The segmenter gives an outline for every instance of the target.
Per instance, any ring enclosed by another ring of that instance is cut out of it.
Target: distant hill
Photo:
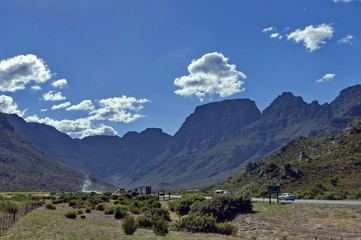
[[[97,180],[88,178],[81,172],[71,169],[55,161],[50,159],[41,152],[36,149],[29,143],[14,133],[14,129],[8,122],[4,114],[0,114],[0,191],[81,191],[86,182],[88,189],[106,189],[113,186]]]
[[[58,161],[83,172],[91,176],[100,178],[122,186],[156,185],[162,182],[170,183],[173,188],[187,188],[204,187],[220,183],[239,171],[245,168],[248,162],[255,162],[267,156],[286,143],[300,136],[324,136],[338,132],[354,119],[361,115],[361,85],[356,85],[343,90],[332,102],[321,105],[316,101],[309,103],[304,102],[302,98],[287,92],[281,94],[261,113],[254,102],[248,99],[237,99],[211,103],[199,106],[194,111],[185,121],[177,133],[173,137],[165,133],[160,129],[147,129],[141,133],[129,132],[122,137],[112,136],[95,136],[82,139],[73,139],[52,127],[36,123],[27,123],[16,115],[7,115],[8,119],[17,133],[47,155]]]
[[[220,188],[230,190],[234,192],[258,196],[266,195],[268,185],[280,185],[283,192],[293,192],[300,198],[335,199],[345,199],[343,198],[361,199],[361,118],[358,118],[345,129],[341,133],[324,137],[310,138],[300,137],[288,143],[271,155],[260,161],[255,163],[249,163],[245,170],[233,176],[223,184],[212,189]]]

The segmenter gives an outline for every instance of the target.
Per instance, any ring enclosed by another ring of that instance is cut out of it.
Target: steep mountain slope
[[[249,163],[245,170],[233,176],[226,182],[216,188],[225,188],[236,192],[240,192],[255,195],[262,195],[266,194],[267,186],[272,185],[280,185],[283,192],[292,191],[296,193],[299,198],[314,198],[329,199],[356,198],[361,198],[361,117],[343,131],[338,134],[325,137],[313,138],[300,137],[286,144],[273,154],[256,163]]]
[[[168,147],[172,136],[165,133],[160,129],[150,128],[140,133],[134,132],[130,132],[124,135],[123,138],[116,136],[97,136],[87,137],[83,139],[74,139],[50,126],[44,124],[34,123],[28,123],[16,115],[6,115],[8,120],[18,134],[31,143],[35,147],[40,150],[53,159],[68,166],[83,172],[90,176],[103,179],[114,184],[127,184],[124,179],[119,177],[120,174],[126,175],[129,172],[142,166],[146,162],[165,151]]]
[[[161,182],[171,183],[172,187],[192,188],[212,185],[223,181],[243,168],[251,161],[257,161],[268,155],[287,142],[300,136],[321,136],[337,132],[361,114],[361,84],[343,90],[335,100],[328,104],[321,105],[316,101],[308,103],[290,93],[284,93],[278,96],[261,114],[254,102],[248,99],[238,99],[206,104],[198,107],[185,121],[177,133],[172,137],[158,129],[148,129],[140,133],[134,132],[129,132],[121,138],[116,136],[97,136],[74,140],[51,127],[42,124],[28,123],[20,120],[13,116],[8,116],[9,121],[14,126],[15,131],[39,149],[56,160],[90,175],[102,178],[115,184],[124,186],[155,185]]]
[[[318,135],[320,136],[330,132],[339,131],[361,113],[357,110],[361,101],[361,85],[356,85],[342,91],[336,99],[329,104],[320,105],[315,101],[306,104],[301,97],[296,97],[291,93],[284,93],[276,98],[263,112],[260,117],[255,117],[253,123],[251,120],[236,130],[230,131],[215,144],[205,145],[210,148],[185,148],[181,151],[185,141],[173,141],[170,149],[150,162],[141,169],[134,173],[133,176],[143,176],[129,180],[139,184],[146,182],[150,183],[163,182],[169,182],[178,187],[208,186],[224,180],[244,167],[247,162],[259,160],[271,153],[285,143],[300,136]],[[174,138],[181,136],[189,142],[194,138],[187,133],[196,131],[184,131],[183,126],[201,126],[203,121],[204,127],[214,120],[208,120],[196,111],[187,120],[182,127],[176,134]],[[224,107],[210,108],[211,104],[198,107],[199,109],[207,108],[207,115],[216,115],[212,111],[221,112]],[[208,133],[220,131],[216,128],[206,128]],[[207,142],[201,139],[197,144]],[[239,119],[245,115],[238,115]],[[197,146],[195,143],[190,146]]]
[[[28,142],[24,141],[21,137],[14,133],[14,129],[8,122],[6,118],[3,114],[0,114],[0,191],[78,191],[82,190],[84,183],[87,178],[84,174],[64,166],[61,164],[50,159],[40,152],[32,147]],[[109,185],[104,186],[103,183],[95,181],[94,179],[88,179],[94,183],[94,187],[101,187],[99,188],[109,187]]]

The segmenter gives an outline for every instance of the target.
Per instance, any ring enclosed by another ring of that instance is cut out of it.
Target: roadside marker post
[[[271,198],[272,194],[277,194],[281,193],[281,187],[279,186],[268,186],[269,200],[270,205],[271,203]],[[279,202],[278,198],[276,195],[277,200],[277,204]]]

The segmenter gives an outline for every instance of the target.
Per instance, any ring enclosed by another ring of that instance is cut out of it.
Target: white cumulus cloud
[[[10,114],[16,114],[21,117],[25,114],[26,110],[22,111],[18,109],[18,106],[16,102],[14,102],[13,98],[9,96],[4,95],[0,95],[0,112]]]
[[[91,100],[85,100],[80,103],[76,105],[71,106],[65,109],[68,111],[89,111],[94,110],[95,107],[94,106]]]
[[[39,84],[45,82],[51,78],[51,72],[47,67],[43,60],[34,55],[31,54],[27,55],[21,55],[11,58],[0,61],[0,91],[13,92],[25,89],[25,85],[32,81]]]
[[[69,102],[65,102],[57,105],[53,105],[51,108],[51,110],[55,110],[63,108],[66,108],[72,104]]]
[[[331,73],[327,73],[329,74],[325,74],[321,79],[316,80],[317,83],[325,82],[330,80],[334,78],[335,78],[336,75]]]
[[[322,24],[315,27],[312,25],[308,26],[304,29],[298,29],[295,31],[289,34],[287,38],[289,40],[293,40],[298,43],[303,41],[304,46],[310,51],[308,52],[312,52],[320,48],[321,45],[326,43],[325,39],[330,39],[333,35],[334,30],[330,25],[324,24]]]
[[[133,97],[128,97],[123,95],[122,97],[117,97],[99,100],[100,108],[94,110],[90,112],[91,116],[89,117],[93,120],[107,120],[117,122],[122,122],[127,123],[135,121],[139,118],[144,117],[143,115],[136,113],[144,108],[142,104],[150,102],[150,100],[146,99],[137,99]]]
[[[73,136],[80,137],[84,137],[92,135],[117,135],[117,133],[112,127],[102,124],[94,125],[89,118],[81,118],[73,120],[63,119],[65,120],[55,120],[48,117],[40,118],[36,115],[32,115],[24,119],[28,122],[34,122],[43,123],[55,127],[59,131],[67,134]]]
[[[350,2],[357,1],[361,1],[361,0],[332,0],[335,2],[347,2],[345,3]]]
[[[269,36],[272,38],[276,38],[281,39],[284,37],[278,33],[273,33]]]
[[[192,62],[188,67],[189,75],[174,79],[174,85],[181,88],[175,91],[175,93],[182,96],[189,96],[196,95],[202,102],[206,95],[217,94],[222,97],[226,97],[245,90],[241,86],[245,83],[241,80],[246,78],[246,74],[236,70],[236,65],[228,63],[228,59],[221,53],[214,52],[206,54],[200,58],[192,61]]]
[[[46,101],[57,101],[64,100],[67,98],[63,96],[61,92],[58,92],[50,91],[48,92],[44,94],[43,93],[43,97],[42,99]]]
[[[269,28],[265,28],[261,31],[264,32],[268,32],[275,31],[275,28],[273,27],[267,27]]]
[[[337,42],[340,43],[351,43],[351,41],[354,37],[351,35],[349,35],[343,38],[338,40]]]
[[[52,86],[58,88],[62,88],[68,84],[66,79],[61,79],[54,81],[52,84]]]
[[[32,90],[36,90],[37,91],[42,89],[40,86],[36,85],[31,87]]]

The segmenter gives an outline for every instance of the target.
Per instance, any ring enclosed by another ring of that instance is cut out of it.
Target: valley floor
[[[64,204],[58,205],[55,211],[45,209],[44,207],[40,207],[22,218],[13,225],[0,239],[26,239],[41,240],[64,239],[68,240],[75,239],[99,240],[122,239],[138,239],[145,240],[149,239],[186,240],[219,240],[226,239],[231,240],[235,239],[242,240],[285,239],[292,240],[305,239],[309,240],[318,239],[341,239],[346,240],[350,239],[355,240],[361,239],[361,207],[357,206],[331,206],[313,205],[297,203],[272,204],[257,202],[254,205],[255,213],[239,215],[233,222],[239,228],[237,236],[228,236],[217,234],[194,234],[186,232],[171,231],[167,236],[163,237],[156,236],[151,230],[142,229],[138,229],[133,236],[125,236],[121,228],[119,220],[115,220],[113,216],[106,215],[102,212],[94,211],[86,215],[85,219],[78,218],[74,220],[68,219],[64,217],[64,213],[71,208]],[[178,217],[173,214],[171,214],[174,221]]]

